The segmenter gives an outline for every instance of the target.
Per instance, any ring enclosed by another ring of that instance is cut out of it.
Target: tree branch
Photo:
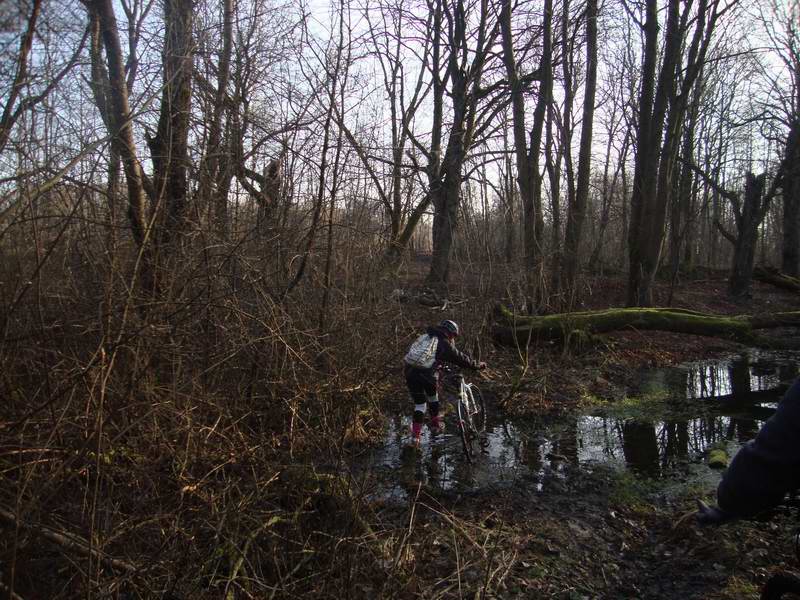
[[[22,522],[10,511],[0,506],[0,519],[13,526],[43,538],[67,550],[75,551],[84,556],[90,556],[110,567],[130,573],[134,573],[139,571],[138,567],[124,560],[111,557],[99,550],[92,548],[87,541],[73,534],[56,530],[46,525],[40,524],[36,526]]]

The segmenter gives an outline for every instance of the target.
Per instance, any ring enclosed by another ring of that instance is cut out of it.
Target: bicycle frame
[[[469,424],[474,431],[473,417],[481,411],[477,406],[474,396],[473,390],[474,384],[465,382],[462,377],[459,398],[461,402],[460,406],[463,406],[466,410],[466,414],[461,417]]]
[[[466,383],[462,374],[451,370],[440,367],[438,371],[437,380],[438,394],[446,396],[448,401],[457,406],[459,401],[464,400],[468,394],[468,389],[472,384]],[[445,381],[445,376],[450,376],[450,381],[458,379],[458,390],[447,389],[447,384]]]
[[[465,455],[469,462],[473,462],[473,442],[480,435],[475,420],[479,415],[485,425],[485,408],[480,392],[475,384],[466,382],[462,374],[441,368],[438,378],[439,390],[448,396],[448,400],[455,405],[457,416],[457,423]],[[444,374],[452,374],[451,383],[458,382],[457,388],[451,391],[446,389]],[[476,400],[476,394],[481,401]]]

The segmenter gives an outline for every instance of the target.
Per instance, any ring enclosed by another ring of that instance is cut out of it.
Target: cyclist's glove
[[[699,526],[721,525],[736,518],[731,514],[726,512],[715,506],[710,506],[700,500],[697,500],[698,509],[695,515],[695,518]]]

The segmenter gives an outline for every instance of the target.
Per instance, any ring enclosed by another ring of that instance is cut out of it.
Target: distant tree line
[[[23,227],[22,213],[55,206],[53,190],[69,182],[81,215],[91,209],[115,256],[135,256],[136,287],[154,299],[168,294],[184,255],[252,252],[264,258],[275,297],[289,295],[313,272],[326,297],[341,268],[359,257],[378,257],[382,269],[396,268],[414,247],[431,253],[426,283],[446,288],[454,254],[466,252],[475,264],[490,259],[516,266],[527,306],[573,306],[582,273],[627,272],[627,305],[651,306],[656,276],[675,280],[694,268],[730,269],[732,295],[747,295],[755,262],[771,263],[793,276],[800,270],[800,67],[796,5],[762,0],[754,6],[723,0],[569,0],[537,2],[501,0],[402,0],[364,4],[342,0],[320,14],[276,0],[229,0],[219,3],[185,0],[86,0],[69,3],[28,0],[4,12],[5,32],[0,76],[5,84],[0,129],[4,232]]]

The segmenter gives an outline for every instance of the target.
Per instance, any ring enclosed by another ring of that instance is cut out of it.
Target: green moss
[[[729,456],[726,450],[722,448],[709,449],[707,463],[710,468],[719,469],[727,468],[729,461]]]
[[[721,591],[719,598],[729,600],[741,600],[747,598],[760,598],[760,591],[757,585],[752,582],[736,576],[732,576],[727,582],[727,584]]]
[[[613,403],[604,403],[602,412],[606,416],[620,418],[640,418],[655,419],[660,418],[667,414],[672,408],[667,401],[671,398],[666,390],[654,390],[654,391],[635,396],[625,396],[621,399]]]
[[[613,475],[610,480],[612,487],[609,493],[609,502],[613,505],[639,510],[649,509],[651,504],[649,500],[653,494],[659,487],[656,481],[639,477],[628,471],[621,471]]]
[[[608,401],[599,396],[597,396],[588,392],[584,392],[581,396],[579,404],[579,408],[586,410],[590,410],[596,408],[606,407],[609,405]]]
[[[499,307],[499,316],[507,323],[516,328],[519,334],[526,338],[529,327],[540,335],[563,338],[569,330],[584,330],[597,333],[633,327],[642,330],[663,330],[695,334],[727,337],[744,342],[752,341],[753,337],[749,316],[731,317],[699,313],[692,311],[668,308],[618,308],[603,310],[578,312],[541,316],[529,316],[515,315],[505,307]]]

